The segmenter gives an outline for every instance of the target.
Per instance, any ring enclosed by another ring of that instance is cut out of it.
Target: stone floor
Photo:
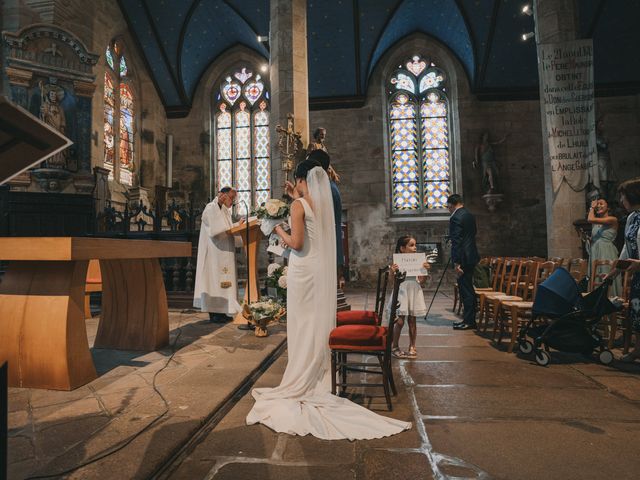
[[[279,354],[285,334],[277,327],[271,336],[260,340],[229,325],[219,328],[198,315],[175,312],[171,315],[172,343],[177,339],[176,349],[140,355],[134,352],[93,351],[100,377],[86,386],[71,392],[10,389],[9,479],[52,474],[52,478],[287,479],[436,479],[473,478],[518,479],[634,479],[639,477],[640,437],[640,364],[631,365],[614,362],[609,368],[579,356],[553,352],[551,366],[541,368],[529,359],[508,353],[477,332],[452,332],[451,299],[439,294],[428,321],[418,320],[418,359],[397,361],[394,368],[399,390],[392,413],[387,412],[383,399],[364,399],[367,406],[382,414],[414,422],[414,429],[389,438],[369,441],[329,441],[277,434],[263,426],[245,426],[244,419],[252,404],[251,396],[239,386]],[[286,365],[286,352],[257,379],[256,386],[277,386]],[[354,308],[369,306],[374,296],[368,292],[347,292],[347,298]],[[105,457],[64,476],[56,474],[101,457]],[[90,339],[95,332],[95,320],[88,325]]]

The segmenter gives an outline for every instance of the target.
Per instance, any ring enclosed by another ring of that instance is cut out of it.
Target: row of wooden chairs
[[[490,266],[491,276],[491,288],[476,288],[476,296],[478,304],[478,329],[486,332],[489,324],[493,324],[493,339],[499,343],[506,333],[510,339],[508,351],[512,352],[515,346],[520,328],[530,320],[532,308],[538,285],[551,275],[555,269],[564,266],[577,282],[584,281],[588,268],[588,261],[584,259],[572,259],[565,264],[564,259],[558,258],[547,259],[537,258],[494,257],[482,259],[482,263]],[[628,311],[631,275],[627,273],[623,279],[622,295],[625,303],[622,311],[604,318],[600,325],[603,336],[607,341],[611,349],[619,331],[622,333],[624,353],[629,350],[631,339],[631,331],[628,318]],[[593,263],[587,291],[591,291],[603,283],[605,277],[615,265],[615,260],[597,260]]]

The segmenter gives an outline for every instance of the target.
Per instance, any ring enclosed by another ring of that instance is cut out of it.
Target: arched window
[[[104,167],[110,170],[109,179],[117,179],[121,183],[131,186],[133,182],[134,158],[134,115],[135,101],[129,82],[130,74],[122,47],[118,42],[113,42],[106,48],[105,57],[107,66],[105,70],[104,89]]]
[[[269,124],[269,94],[263,79],[246,66],[230,73],[214,92],[214,148],[216,191],[225,186],[233,186],[238,192],[237,212],[244,215],[246,211],[243,201],[251,208],[259,205],[269,199],[270,189],[270,147]]]
[[[449,128],[450,116],[446,74],[427,58],[415,55],[393,72],[388,84],[388,114],[390,157],[391,199],[391,211],[395,214],[414,214],[423,215],[446,207],[446,200],[450,192],[450,143]]]

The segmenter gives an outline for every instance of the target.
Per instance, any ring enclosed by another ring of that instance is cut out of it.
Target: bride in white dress
[[[299,435],[309,434],[322,439],[371,439],[392,435],[411,428],[411,423],[384,417],[346,399],[331,394],[330,350],[328,344],[329,335],[336,323],[336,250],[333,205],[327,173],[315,161],[305,160],[299,164],[295,172],[296,185],[287,184],[287,192],[294,200],[291,207],[291,235],[287,234],[279,225],[274,231],[292,248],[288,266],[287,316],[288,363],[279,387],[254,389],[252,393],[256,401],[246,420],[249,425],[261,423],[278,432]]]

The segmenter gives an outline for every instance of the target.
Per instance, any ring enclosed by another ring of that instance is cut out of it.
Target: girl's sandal
[[[407,358],[413,359],[417,358],[417,353],[416,349],[412,348],[410,348],[407,354],[406,353]]]
[[[400,359],[404,359],[407,358],[407,353],[403,351],[396,347],[396,348],[393,349],[391,353],[393,357]]]

